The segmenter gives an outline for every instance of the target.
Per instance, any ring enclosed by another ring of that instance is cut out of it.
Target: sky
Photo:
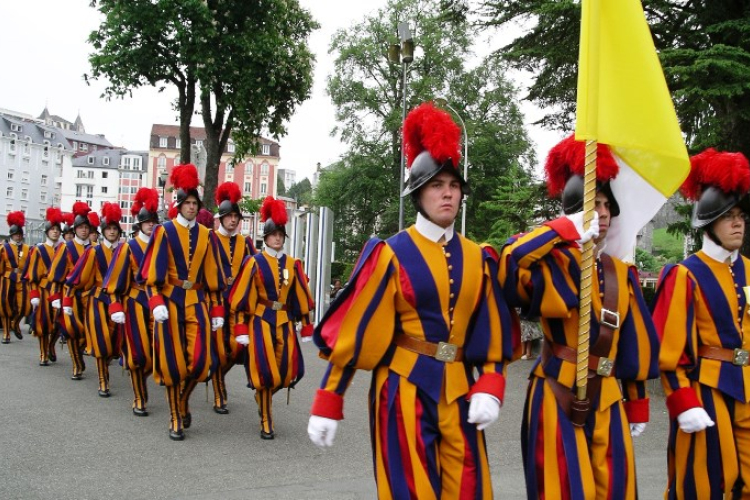
[[[0,108],[38,116],[47,105],[50,113],[74,122],[79,113],[88,133],[104,134],[112,144],[134,150],[148,150],[151,124],[178,124],[176,114],[172,108],[175,93],[168,90],[162,93],[150,88],[136,89],[132,97],[108,101],[101,97],[105,84],[99,80],[87,85],[82,76],[89,71],[88,56],[93,49],[86,41],[88,34],[99,26],[100,14],[89,6],[90,0],[25,0],[21,2],[5,1],[0,5]],[[318,162],[325,166],[337,160],[346,146],[328,133],[335,127],[334,108],[325,92],[326,77],[333,72],[333,57],[327,53],[331,37],[336,30],[346,28],[386,5],[386,0],[300,0],[301,5],[309,10],[322,27],[310,37],[310,45],[317,58],[312,97],[299,106],[287,126],[288,134],[280,139],[281,151],[280,167],[296,169],[298,181],[311,176]],[[538,160],[543,159],[551,146],[562,137],[557,134],[529,126],[530,135],[536,146]],[[540,117],[540,111],[527,103],[521,105],[528,124]],[[198,116],[193,126],[203,126]]]

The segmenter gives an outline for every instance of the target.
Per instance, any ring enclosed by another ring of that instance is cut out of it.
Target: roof
[[[62,130],[62,132],[69,141],[73,141],[80,142],[102,146],[112,148],[114,147],[106,138],[103,134],[96,134],[80,133],[73,130]]]
[[[117,169],[120,167],[121,157],[125,155],[136,155],[142,157],[141,170],[145,171],[148,159],[148,152],[140,151],[131,151],[123,149],[110,149],[106,150],[100,150],[81,156],[73,158],[72,165],[75,168],[90,168]],[[103,158],[109,158],[108,166],[104,164]]]
[[[179,137],[180,131],[180,126],[178,125],[152,124],[151,136],[152,135],[163,137]],[[190,126],[190,135],[191,139],[200,140],[206,140],[206,133],[204,127],[194,127]],[[276,141],[271,140],[264,137],[259,137],[264,144],[272,144],[279,145]]]
[[[53,146],[61,146],[66,149],[72,150],[72,146],[66,139],[61,129],[33,122],[25,121],[6,114],[0,113],[0,133],[4,136],[8,136],[12,133],[17,135],[20,140],[28,136],[34,144],[44,144],[46,140]],[[21,131],[16,131],[12,130],[12,125],[16,125]],[[52,137],[44,137],[46,132]]]

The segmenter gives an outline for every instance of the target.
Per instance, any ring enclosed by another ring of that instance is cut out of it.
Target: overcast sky
[[[92,49],[86,41],[88,34],[98,26],[100,19],[98,12],[89,6],[90,0],[25,0],[21,1],[3,1],[0,6],[0,107],[37,116],[48,106],[50,112],[73,122],[79,112],[88,133],[103,133],[112,144],[134,150],[147,150],[152,123],[177,124],[175,112],[171,108],[174,92],[161,93],[149,88],[135,90],[132,98],[109,101],[100,98],[104,86],[100,81],[88,86],[81,76],[90,70],[88,56]],[[281,167],[296,169],[298,181],[311,175],[317,162],[326,165],[336,160],[343,151],[343,144],[328,135],[335,123],[333,107],[325,92],[326,77],[333,71],[333,61],[327,50],[332,34],[338,29],[345,28],[386,5],[386,0],[299,0],[322,26],[310,37],[311,46],[317,57],[312,98],[301,105],[288,125],[288,135],[281,139]],[[556,134],[534,129],[531,134],[537,145],[537,157],[543,158],[550,146],[561,137]],[[539,112],[525,104],[523,108],[529,122],[538,117]],[[199,118],[192,125],[202,126]]]

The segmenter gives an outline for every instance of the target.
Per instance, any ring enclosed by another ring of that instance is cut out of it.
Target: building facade
[[[84,156],[98,151],[116,149],[106,138],[103,134],[90,134],[86,133],[84,125],[79,114],[76,118],[75,122],[71,122],[59,116],[50,114],[47,107],[46,107],[37,119],[48,126],[55,127],[59,129],[61,133],[69,142],[74,152],[74,157]]]

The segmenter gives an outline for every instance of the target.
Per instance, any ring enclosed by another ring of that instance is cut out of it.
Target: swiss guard
[[[22,319],[31,313],[31,308],[28,285],[24,278],[30,250],[29,245],[24,243],[24,234],[25,216],[22,211],[9,212],[6,219],[9,227],[10,240],[0,246],[0,316],[2,320],[3,334],[2,343],[10,343],[10,336],[11,330],[17,339],[23,339],[20,324]]]

